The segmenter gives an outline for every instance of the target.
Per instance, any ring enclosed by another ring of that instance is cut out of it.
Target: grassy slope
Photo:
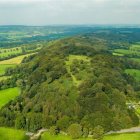
[[[3,90],[0,90],[0,108],[10,101],[11,100],[12,100],[17,96],[19,95],[20,89],[16,87],[15,88],[11,88]]]
[[[113,55],[117,55],[121,56],[126,55],[131,55],[131,54],[135,55],[140,56],[140,44],[133,44],[127,49],[115,49],[113,53]]]
[[[43,134],[41,138],[41,140],[72,140],[72,138],[71,137],[60,134],[58,135],[52,135],[47,132]],[[79,140],[93,140],[90,138],[79,138],[81,139],[76,139]]]
[[[1,76],[0,79],[0,81],[5,80],[11,77],[12,76]]]
[[[104,137],[103,140],[140,140],[140,133],[130,133],[126,134],[118,134],[114,135],[116,134],[112,135],[109,135]],[[43,134],[41,138],[41,140],[72,140],[72,138],[68,136],[60,135],[62,134],[56,135],[51,135],[47,132]],[[79,138],[81,139],[77,139],[80,140],[94,140],[91,138]]]
[[[90,58],[86,56],[78,55],[71,55],[68,57],[68,61],[66,61],[66,65],[68,73],[70,74],[72,78],[74,83],[78,86],[81,82],[82,81],[78,80],[77,79],[75,76],[75,74],[74,76],[70,70],[70,67],[72,64],[74,60],[83,60],[85,62],[90,63]],[[78,74],[81,74],[81,76],[84,75],[86,75],[86,73],[82,73],[82,71]]]
[[[32,54],[29,54],[18,56],[14,58],[2,61],[0,61],[0,65],[3,64],[20,64],[24,57],[27,57],[35,53],[30,53]]]
[[[15,67],[17,65],[5,64],[0,64],[0,75],[3,75],[4,74],[6,69],[10,67]]]
[[[140,140],[140,133],[129,133],[127,134],[121,134],[113,135],[105,136],[103,140]]]
[[[8,128],[0,127],[0,140],[29,140],[29,139],[26,135],[25,137],[25,132],[21,130],[11,129],[13,128]]]
[[[0,51],[1,53],[0,53],[0,56],[1,58],[8,57],[9,55],[16,55],[16,54],[19,54],[22,53],[22,51],[20,47],[16,47],[16,48],[10,48],[10,49],[0,49]],[[17,48],[18,48],[18,49]]]
[[[132,76],[138,81],[140,81],[140,70],[134,69],[126,69],[125,71],[126,73],[131,75]]]

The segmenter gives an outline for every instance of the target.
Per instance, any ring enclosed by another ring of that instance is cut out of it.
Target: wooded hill
[[[104,129],[105,132],[112,130],[117,130],[134,126],[139,125],[139,120],[133,108],[127,106],[126,102],[130,100],[135,100],[139,98],[140,88],[134,78],[124,72],[125,69],[134,68],[140,68],[140,65],[133,62],[125,58],[117,56],[114,56],[108,51],[111,44],[106,40],[90,34],[91,35],[79,36],[52,42],[48,44],[36,55],[24,59],[23,64],[16,68],[8,71],[9,74],[13,74],[13,77],[9,80],[0,83],[2,89],[13,86],[19,86],[21,89],[21,95],[16,99],[8,104],[0,110],[0,126],[14,126],[19,129],[24,129],[28,131],[35,131],[42,128],[46,128],[55,127],[58,131],[60,130],[67,131],[72,124],[78,123],[82,128],[84,133],[88,131],[92,131],[95,127],[99,126]]]

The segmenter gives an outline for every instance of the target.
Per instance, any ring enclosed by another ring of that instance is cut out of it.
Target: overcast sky
[[[0,0],[0,25],[41,25],[62,24],[140,24],[140,0]]]

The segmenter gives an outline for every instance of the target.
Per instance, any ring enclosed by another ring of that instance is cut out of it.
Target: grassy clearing
[[[0,75],[3,75],[4,74],[6,69],[10,67],[15,67],[17,65],[7,64],[0,64]]]
[[[86,70],[85,70],[90,64],[90,58],[86,56],[82,55],[69,55],[68,60],[66,62],[66,67],[68,72],[71,76],[73,80],[74,84],[78,86],[82,81],[83,79],[87,78],[88,74]],[[77,63],[80,63],[78,62],[82,61],[84,61],[82,62],[86,64],[80,64],[77,66],[73,66],[74,62],[75,62],[78,61]],[[71,70],[71,66],[76,68],[77,70],[77,71],[74,75],[73,72]],[[85,68],[81,70],[80,67],[83,65]]]
[[[113,55],[118,56],[125,56],[123,54],[117,53],[114,52]]]
[[[138,63],[140,63],[140,58],[129,58],[132,60]]]
[[[125,133],[123,134],[118,134],[108,135],[103,138],[103,140],[140,140],[140,133]],[[48,132],[45,132],[41,137],[41,139],[39,140],[72,140],[72,138],[71,137],[60,134],[58,135],[52,135]],[[76,139],[79,140],[93,140],[93,138],[79,138],[81,139]]]
[[[115,49],[113,53],[113,55],[122,56],[128,55],[127,56],[129,55],[132,56],[132,55],[135,56],[133,55],[138,56],[140,56],[140,44],[136,43],[137,44],[133,44],[127,49]]]
[[[121,134],[111,135],[105,136],[103,140],[140,140],[140,133],[127,133],[129,134],[125,133],[127,134]]]
[[[19,95],[20,91],[20,89],[16,87],[15,88],[11,88],[3,90],[0,90],[0,108],[6,104],[11,100],[12,100]]]
[[[26,135],[25,137],[25,132],[21,130],[11,129],[13,128],[8,128],[0,127],[0,140],[29,140],[29,139]]]
[[[24,58],[29,56],[33,54],[34,54],[36,53],[33,53],[29,54],[18,56],[14,58],[2,61],[0,61],[0,65],[3,64],[20,64]]]
[[[4,48],[0,49],[0,57],[3,58],[13,55],[21,54],[22,52],[22,51],[21,47],[17,47],[15,48],[3,49]]]
[[[0,79],[0,81],[5,80],[11,77],[12,76],[1,76]]]
[[[136,69],[126,69],[125,72],[126,73],[132,76],[138,81],[140,81],[140,70]]]
[[[41,139],[39,140],[71,140],[73,139],[69,136],[66,136],[61,134],[57,135],[52,135],[48,132],[45,132],[41,137]],[[93,140],[90,138],[81,138],[79,139],[75,139],[78,140]]]

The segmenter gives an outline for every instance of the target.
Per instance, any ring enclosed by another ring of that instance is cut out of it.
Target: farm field
[[[13,128],[8,128],[0,127],[0,140],[29,140],[29,139],[26,135],[25,137],[25,132],[21,130],[11,129]]]
[[[126,69],[125,72],[126,73],[132,76],[138,81],[140,81],[140,70],[136,69]]]
[[[0,108],[6,104],[11,100],[12,100],[19,95],[20,91],[20,89],[16,87],[14,88],[9,88],[4,90],[0,90]]]
[[[15,64],[20,64],[24,58],[25,57],[27,57],[33,54],[36,54],[34,53],[30,53],[32,54],[28,54],[19,56],[6,60],[0,61],[0,65],[3,64],[12,64],[17,65]]]
[[[0,75],[3,75],[4,74],[6,69],[10,67],[15,67],[17,65],[11,64],[0,64]],[[0,60],[0,62],[1,62],[1,61]]]
[[[113,55],[121,56],[125,56],[125,55],[129,56],[129,54],[131,58],[131,56],[135,56],[139,57],[140,55],[140,44],[136,43],[137,44],[133,44],[127,49],[116,49],[113,51]]]
[[[4,58],[9,56],[21,54],[22,53],[22,49],[20,47],[16,47],[16,48],[2,49],[0,49],[0,58]]]

